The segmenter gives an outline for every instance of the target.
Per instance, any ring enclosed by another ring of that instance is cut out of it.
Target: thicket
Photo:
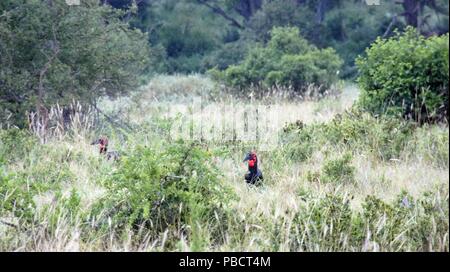
[[[425,38],[412,28],[408,28],[405,33],[397,33],[394,37],[387,39],[378,38],[366,51],[366,56],[358,58],[357,63],[359,70],[358,82],[362,92],[358,104],[359,108],[377,115],[385,115],[399,117],[422,123],[448,120],[449,116],[448,105],[449,89],[449,34],[438,37]]]
[[[110,223],[114,225],[115,231],[119,233],[125,230],[132,230],[138,233],[145,229],[145,234],[155,237],[168,230],[171,240],[174,234],[178,239],[182,236],[194,239],[199,233],[198,225],[206,227],[211,234],[211,243],[217,243],[215,232],[224,228],[220,226],[221,220],[225,220],[229,212],[230,201],[234,196],[231,190],[225,186],[220,178],[221,174],[213,161],[212,154],[200,146],[181,142],[168,144],[166,148],[160,149],[136,145],[123,160],[111,176],[107,177],[102,183],[107,189],[105,197],[101,198],[95,206],[90,216],[96,221],[97,228],[108,230]]]
[[[339,70],[342,64],[341,60],[334,50],[330,48],[324,49],[318,49],[301,36],[298,28],[283,27],[271,29],[271,37],[266,46],[260,45],[249,50],[247,55],[240,65],[232,65],[223,71],[215,70],[210,71],[210,74],[217,79],[225,81],[229,85],[241,89],[259,85],[267,88],[276,85],[286,87],[290,87],[298,92],[302,92],[310,85],[317,85],[322,91],[328,88],[337,81]]]
[[[430,131],[429,127],[420,128],[414,123],[399,118],[395,118],[387,116],[375,117],[369,113],[365,113],[355,109],[336,115],[331,121],[326,123],[306,125],[300,121],[286,126],[284,130],[284,134],[281,140],[288,148],[288,154],[293,159],[300,161],[305,161],[312,157],[313,153],[322,149],[323,147],[330,146],[339,150],[345,149],[355,153],[363,153],[368,154],[385,161],[415,154],[418,156],[422,155],[432,163],[444,166],[449,163],[443,158],[448,154],[448,136],[444,131],[439,132],[435,130]],[[413,145],[421,147],[422,145],[439,147],[434,154],[430,154],[423,148],[413,149]],[[423,142],[425,139],[432,140],[433,144]],[[421,137],[425,131],[429,131],[427,137]]]
[[[95,104],[101,96],[115,97],[126,93],[140,84],[140,76],[147,71],[150,53],[148,42],[144,34],[139,30],[130,28],[128,23],[122,20],[125,12],[92,0],[82,1],[80,6],[68,6],[65,0],[45,1],[31,0],[17,1],[5,0],[0,5],[0,122],[6,122],[23,127],[27,124],[27,112],[36,112],[45,118],[49,113],[49,107],[59,103],[63,108],[75,100],[85,104]]]
[[[137,1],[136,12],[125,17],[135,26],[148,33],[149,41],[159,50],[163,65],[158,68],[160,72],[203,72],[216,66],[222,70],[231,65],[239,64],[247,49],[253,47],[255,42],[265,44],[270,38],[270,30],[275,27],[297,27],[308,41],[319,48],[333,47],[344,61],[341,75],[346,78],[356,76],[356,72],[354,60],[379,36],[389,37],[396,28],[401,30],[410,25],[420,29],[421,33],[426,35],[448,33],[448,1],[442,0],[427,1],[407,0],[399,2],[389,1],[377,6],[368,6],[365,1],[353,0],[349,1],[313,0],[188,0],[154,0],[150,1]],[[106,2],[117,8],[128,9],[132,6],[133,0],[107,0]]]

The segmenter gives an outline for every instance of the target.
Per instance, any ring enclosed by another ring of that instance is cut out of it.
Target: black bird
[[[258,159],[256,153],[252,151],[247,154],[243,162],[247,162],[248,160],[248,171],[244,178],[248,184],[252,184],[253,185],[263,180],[263,176],[261,171],[258,167]]]

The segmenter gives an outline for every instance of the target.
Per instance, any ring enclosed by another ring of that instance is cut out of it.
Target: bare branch
[[[215,13],[221,16],[225,19],[231,22],[231,26],[232,25],[241,29],[242,29],[246,28],[242,25],[235,19],[230,16],[222,9],[218,6],[216,5],[212,5],[206,0],[197,0],[198,2],[199,3],[209,8]]]
[[[397,21],[397,14],[395,14],[392,19],[388,27],[384,33],[382,37],[382,38],[386,38],[389,33],[391,32],[392,28],[395,24]]]
[[[132,131],[133,129],[128,124],[124,123],[122,124],[116,121],[111,117],[99,109],[94,103],[90,103],[90,104],[97,112],[102,114],[106,119],[106,120],[114,126],[117,126],[128,131]]]

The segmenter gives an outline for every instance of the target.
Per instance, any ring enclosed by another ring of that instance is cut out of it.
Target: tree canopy
[[[353,77],[356,73],[354,59],[379,36],[390,37],[395,29],[403,30],[407,26],[414,26],[425,36],[436,34],[440,35],[448,32],[448,0],[425,0],[381,1],[381,5],[369,7],[364,0],[176,0],[107,0],[113,7],[128,9],[134,2],[138,8],[137,15],[130,19],[132,25],[149,32],[149,39],[153,45],[157,46],[166,61],[159,67],[159,71],[172,73],[183,72],[203,72],[216,66],[222,70],[233,64],[238,64],[248,47],[253,47],[255,42],[267,42],[270,38],[270,30],[274,27],[297,27],[308,41],[319,48],[333,47],[344,61],[344,70],[342,74],[346,77]]]
[[[150,53],[146,36],[139,30],[129,28],[127,23],[122,20],[124,12],[105,5],[99,5],[98,1],[82,1],[82,6],[68,6],[64,0],[45,1],[33,0],[14,1],[6,0],[0,6],[0,97],[1,113],[5,119],[9,115],[15,118],[14,123],[24,125],[25,112],[34,111],[40,114],[46,114],[47,106],[58,103],[63,106],[74,100],[78,100],[93,103],[103,95],[115,96],[125,93],[139,84],[138,76],[146,70]]]

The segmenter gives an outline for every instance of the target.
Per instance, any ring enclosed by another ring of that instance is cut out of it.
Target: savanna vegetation
[[[81,5],[69,5],[63,0],[8,0],[0,2],[0,251],[449,251],[449,175],[448,80],[449,63],[448,2],[406,0],[369,7],[364,1],[292,0],[140,0],[81,0]],[[265,180],[250,186],[243,181],[247,169],[242,160],[249,149],[257,152]],[[109,160],[90,142],[105,134],[109,139],[109,148],[121,154],[118,160]]]

